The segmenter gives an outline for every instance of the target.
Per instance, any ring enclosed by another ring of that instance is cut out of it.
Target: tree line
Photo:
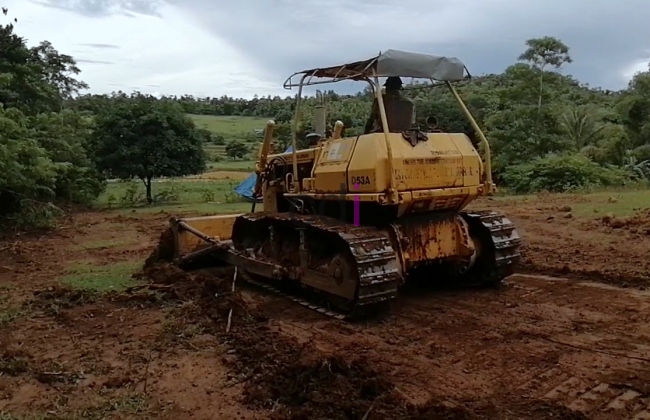
[[[0,26],[0,226],[14,229],[49,226],[57,216],[79,205],[90,206],[105,189],[107,178],[140,179],[146,187],[148,201],[152,201],[151,180],[163,176],[180,176],[202,172],[206,166],[205,142],[223,143],[227,140],[196,127],[187,114],[272,117],[277,122],[277,142],[282,149],[290,143],[290,125],[294,114],[295,97],[255,97],[250,100],[227,97],[164,96],[159,98],[139,93],[115,92],[107,95],[79,94],[89,87],[78,78],[80,72],[73,57],[60,53],[46,40],[31,49],[15,31],[14,20],[2,9],[9,23]],[[650,70],[636,74],[624,90],[614,91],[591,87],[578,81],[566,71],[572,62],[570,48],[559,39],[544,37],[526,41],[518,60],[501,73],[481,76],[457,89],[492,143],[494,176],[502,187],[514,192],[565,191],[578,188],[647,183],[650,179]],[[405,86],[404,94],[415,102],[418,124],[424,127],[429,117],[435,117],[440,130],[466,133],[475,141],[475,135],[448,90],[412,83]],[[353,95],[340,95],[331,90],[323,92],[328,109],[329,123],[344,121],[347,136],[362,134],[370,109],[370,93],[365,89]],[[316,98],[308,97],[303,102],[299,138],[303,147],[306,133],[311,131]],[[233,141],[229,150],[241,150]]]
[[[458,90],[491,142],[493,149],[495,174],[498,181],[512,191],[523,192],[544,189],[559,191],[586,186],[617,185],[648,180],[650,176],[650,70],[635,75],[626,88],[618,91],[606,90],[579,82],[567,71],[573,61],[569,47],[556,37],[543,37],[526,41],[518,60],[499,74],[491,74],[475,78],[469,83],[459,86]],[[198,98],[185,96],[163,96],[160,101],[178,103],[186,113],[212,115],[274,117],[278,126],[280,147],[287,147],[290,137],[290,122],[294,115],[295,97],[254,97],[251,101],[226,96]],[[418,84],[406,85],[404,94],[415,102],[418,122],[423,128],[428,117],[435,117],[441,130],[467,133],[471,138],[475,134],[450,94],[444,87],[430,89]],[[336,119],[345,122],[347,136],[361,134],[370,109],[369,93],[367,89],[352,95],[340,95],[331,90],[322,93],[327,103],[331,126]],[[129,97],[125,92],[116,92],[110,95],[82,95],[69,105],[80,110],[94,111],[117,98]],[[316,98],[311,97],[304,100],[299,137],[313,129],[311,125]]]

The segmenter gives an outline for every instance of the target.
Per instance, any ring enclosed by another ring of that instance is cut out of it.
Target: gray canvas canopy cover
[[[299,74],[319,78],[347,79],[358,80],[374,76],[381,77],[405,77],[430,79],[449,82],[463,80],[467,70],[463,62],[457,58],[453,57],[436,56],[427,54],[389,49],[372,58],[347,64],[323,68],[317,68],[294,73],[285,84],[290,86],[292,77]]]

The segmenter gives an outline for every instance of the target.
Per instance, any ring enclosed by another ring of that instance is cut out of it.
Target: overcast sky
[[[367,58],[381,50],[392,48],[455,56],[463,60],[473,75],[503,71],[525,48],[524,41],[531,37],[556,36],[569,45],[574,62],[564,70],[585,82],[611,89],[623,88],[636,71],[646,70],[650,57],[650,8],[647,0],[0,0],[0,6],[9,7],[9,17],[17,17],[16,32],[33,45],[48,39],[60,52],[74,56],[82,70],[81,78],[97,93],[138,90],[154,94],[251,97],[255,95],[292,94],[281,87],[288,74],[302,69]],[[3,23],[9,20],[0,15]]]

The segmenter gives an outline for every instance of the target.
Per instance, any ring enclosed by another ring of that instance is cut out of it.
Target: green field
[[[109,183],[105,192],[99,197],[97,207],[105,209],[114,209],[120,211],[154,213],[163,211],[174,212],[223,213],[249,211],[252,205],[240,197],[232,190],[242,181],[224,180],[165,179],[152,183],[152,192],[155,203],[151,205],[146,205],[144,185],[140,182],[115,182]]]
[[[244,142],[248,147],[251,155],[256,155],[261,139],[255,135],[255,130],[264,128],[268,119],[259,117],[229,116],[197,115],[189,114],[190,118],[194,121],[197,127],[205,129],[211,132],[215,135],[223,136],[226,144],[219,145],[209,143],[205,145],[205,149],[208,155],[208,169],[212,171],[217,170],[242,171],[252,171],[254,164],[250,159],[242,161],[238,159],[234,161],[227,157],[226,152],[226,145],[230,140],[238,140]]]
[[[224,160],[217,162],[208,162],[208,171],[216,171],[221,170],[226,171],[249,172],[253,172],[255,165],[255,161],[249,160]]]
[[[244,134],[254,134],[254,129],[263,129],[269,118],[257,117],[233,116],[194,115],[190,113],[190,117],[194,121],[197,127],[205,129],[217,135],[222,135],[228,140]]]

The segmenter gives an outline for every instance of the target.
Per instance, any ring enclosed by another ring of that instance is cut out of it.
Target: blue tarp
[[[255,173],[252,173],[243,181],[236,187],[235,187],[233,191],[248,201],[253,203],[253,194],[257,176]],[[293,151],[292,146],[288,146],[290,147],[283,153],[287,153]],[[262,198],[258,197],[256,202],[261,203],[262,202]]]

